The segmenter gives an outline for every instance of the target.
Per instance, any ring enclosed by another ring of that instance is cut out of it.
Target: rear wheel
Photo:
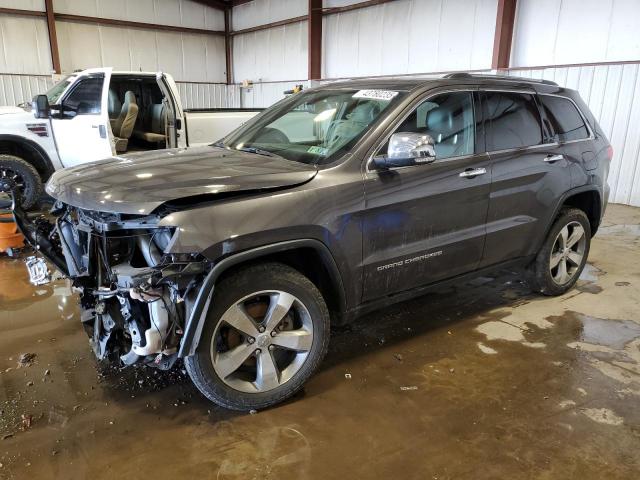
[[[534,289],[546,295],[560,295],[572,288],[577,281],[586,263],[590,247],[591,233],[589,220],[583,211],[573,208],[568,208],[562,210],[553,225],[531,268],[532,282]]]
[[[11,155],[0,155],[0,190],[5,190],[17,187],[21,193],[22,199],[22,208],[28,209],[34,206],[37,202],[42,193],[43,189],[41,177],[35,168],[30,164],[21,158]]]
[[[186,368],[195,385],[207,398],[224,407],[239,410],[262,409],[278,403],[295,394],[315,371],[326,353],[329,339],[329,314],[322,295],[311,281],[296,270],[279,263],[265,263],[244,268],[236,272],[217,285],[197,351],[194,355],[185,359]]]

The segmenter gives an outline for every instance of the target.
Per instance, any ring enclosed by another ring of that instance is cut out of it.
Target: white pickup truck
[[[0,107],[0,179],[12,181],[21,189],[24,209],[35,205],[42,192],[42,185],[55,170],[112,156],[148,150],[209,144],[223,137],[258,113],[260,109],[199,109],[189,110],[182,107],[178,89],[172,77],[166,73],[116,72],[109,68],[96,68],[75,73],[62,80],[44,94],[35,96],[33,103],[18,107]]]

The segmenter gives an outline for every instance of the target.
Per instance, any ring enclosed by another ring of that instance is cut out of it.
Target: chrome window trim
[[[373,173],[380,171],[371,167],[374,157],[379,150],[389,139],[399,125],[403,122],[423,103],[430,99],[442,94],[453,93],[468,93],[472,94],[478,91],[478,86],[461,86],[461,88],[453,88],[425,94],[416,101],[410,108],[408,112],[395,122],[390,133],[384,136],[382,140],[376,144],[368,158],[365,165],[365,175]],[[458,159],[462,159],[484,154],[474,152],[473,154],[450,157],[440,160],[443,161]],[[410,168],[421,167],[424,165],[410,165],[399,167],[390,167],[387,171],[395,171]],[[472,99],[472,103],[474,111],[474,149],[476,140],[475,122],[476,116],[476,106]],[[439,161],[437,157],[434,163]]]
[[[530,146],[499,150],[487,150],[484,152],[477,152],[471,155],[467,155],[455,157],[450,157],[441,161],[452,159],[462,159],[485,154],[492,155],[516,152],[524,152],[531,150],[542,148],[554,148],[569,144],[594,140],[595,136],[589,123],[581,110],[575,102],[569,97],[561,95],[548,93],[539,93],[532,89],[519,88],[515,87],[487,87],[475,86],[470,89],[469,85],[464,87],[438,91],[437,93],[428,94],[419,100],[417,104],[405,115],[401,119],[395,123],[394,128],[398,126],[422,103],[440,94],[460,92],[495,92],[528,94],[536,96],[544,95],[558,97],[570,101],[577,110],[583,121],[590,135],[586,138],[560,142],[544,143]],[[379,171],[376,169],[372,169],[371,166],[374,157],[379,148],[385,144],[385,143],[396,130],[392,130],[390,134],[386,135],[381,142],[377,144],[367,159],[365,170],[365,174],[373,173]],[[394,171],[409,168],[420,167],[420,165],[411,165],[413,166],[393,167],[389,169]],[[476,114],[474,106],[474,115]]]

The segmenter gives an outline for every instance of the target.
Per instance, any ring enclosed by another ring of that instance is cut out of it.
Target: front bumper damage
[[[191,314],[203,280],[212,267],[211,263],[199,254],[175,254],[165,253],[175,231],[171,228],[159,226],[160,216],[129,216],[82,210],[57,201],[49,216],[41,215],[31,219],[14,201],[13,210],[15,221],[29,243],[36,249],[37,255],[26,260],[32,284],[45,284],[52,279],[47,263],[55,267],[61,275],[70,279],[80,298],[81,319],[97,358],[127,365],[144,364],[163,369],[169,369],[178,357],[186,325]]]

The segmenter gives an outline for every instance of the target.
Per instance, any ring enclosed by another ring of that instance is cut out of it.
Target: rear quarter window
[[[565,98],[555,96],[543,95],[539,95],[540,101],[545,113],[546,118],[550,124],[556,141],[563,142],[589,138],[589,133],[582,117],[573,102]]]

